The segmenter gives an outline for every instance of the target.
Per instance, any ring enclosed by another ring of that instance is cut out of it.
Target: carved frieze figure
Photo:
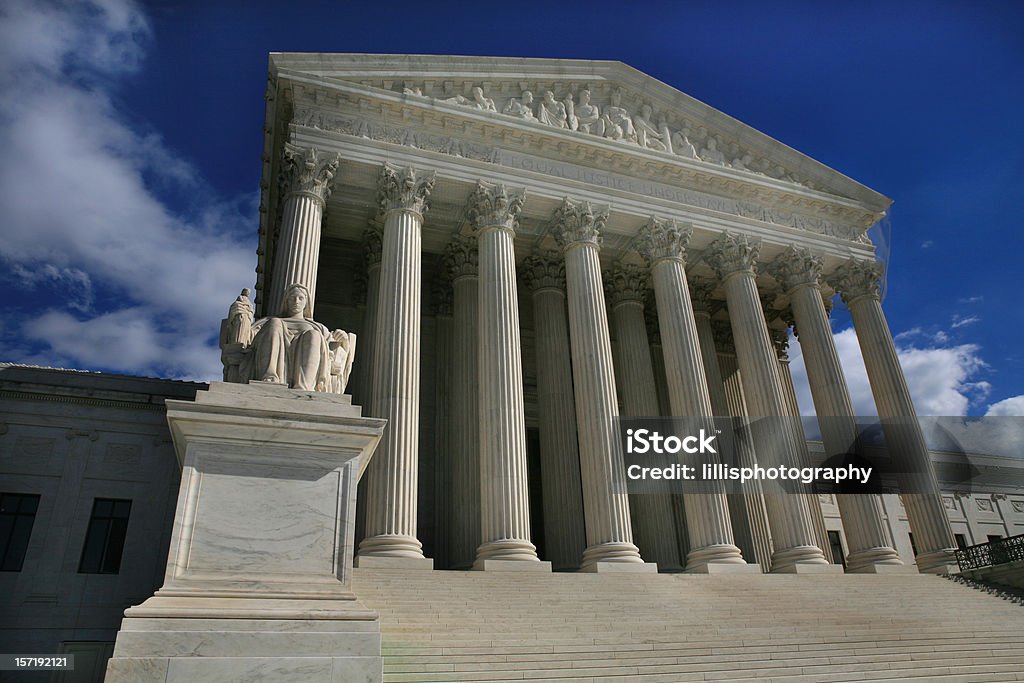
[[[662,134],[651,122],[653,111],[650,105],[644,104],[641,109],[641,113],[633,118],[633,122],[637,137],[638,144],[642,147],[663,151],[668,149]]]
[[[253,308],[245,289],[229,309],[228,317],[222,322],[221,346],[225,381],[244,383],[251,380],[285,384],[291,388],[342,394],[351,372],[357,337],[342,330],[329,331],[324,325],[313,320],[310,296],[307,288],[299,283],[286,287],[280,314],[253,322]]]
[[[678,155],[690,158],[697,158],[697,151],[690,139],[691,130],[687,127],[683,127],[680,131],[673,133],[671,141],[672,145],[672,151]]]
[[[421,89],[410,81],[406,81],[403,85],[403,95],[409,95],[418,97],[422,97],[424,96]]]
[[[611,94],[611,105],[606,108],[603,117],[605,128],[604,137],[636,143],[637,137],[630,112],[621,106],[621,93],[617,90]]]
[[[577,129],[582,132],[595,135],[604,136],[604,123],[600,113],[599,108],[595,105],[591,104],[591,94],[589,90],[583,89],[579,95],[579,103],[575,109],[575,113],[578,124]]]
[[[493,99],[485,97],[482,87],[478,86],[474,86],[471,90],[471,98],[467,98],[461,95],[459,95],[443,100],[447,103],[473,107],[480,110],[486,111],[497,112]]]
[[[566,109],[563,103],[556,100],[552,91],[549,90],[544,93],[543,98],[538,108],[537,117],[541,123],[555,127],[562,128],[568,127]]]
[[[706,145],[700,152],[700,157],[705,161],[721,165],[725,165],[726,161],[723,153],[718,148],[718,139],[714,136],[709,136]]]
[[[754,161],[753,155],[747,153],[733,160],[731,166],[735,169],[744,171],[753,172],[751,167]]]
[[[522,92],[521,101],[515,98],[511,98],[505,107],[503,113],[531,120],[535,119],[533,112],[533,96],[532,92],[527,90]]]

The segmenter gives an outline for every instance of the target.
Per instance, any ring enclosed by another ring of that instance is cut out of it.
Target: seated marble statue
[[[590,91],[585,89],[580,92],[579,96],[580,100],[579,104],[575,108],[575,115],[577,122],[577,129],[585,133],[589,133],[604,136],[604,122],[602,118],[598,107],[591,103],[591,95]]]
[[[533,106],[533,93],[530,91],[523,91],[520,101],[515,98],[510,98],[503,111],[503,113],[519,117],[525,119],[535,119],[532,108]]]
[[[291,388],[343,394],[354,360],[356,336],[341,330],[329,331],[326,326],[312,319],[310,297],[307,288],[299,284],[291,284],[285,291],[281,310],[278,315],[252,322],[252,307],[247,290],[233,303],[222,326],[222,358],[225,363],[225,380],[238,382],[259,381],[284,384]],[[238,367],[229,372],[229,363]]]
[[[552,91],[545,91],[541,102],[538,109],[537,118],[541,123],[555,127],[563,128],[567,127],[567,112],[564,104],[556,100]]]

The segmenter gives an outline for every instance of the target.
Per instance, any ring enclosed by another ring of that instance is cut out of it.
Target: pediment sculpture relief
[[[566,129],[697,160],[745,172],[803,185],[812,189],[819,189],[812,183],[798,179],[784,167],[767,159],[758,157],[735,142],[726,143],[720,134],[710,132],[701,125],[694,134],[690,124],[671,112],[656,112],[650,103],[643,102],[633,109],[624,100],[623,91],[617,88],[610,93],[607,104],[602,107],[593,102],[591,89],[578,89],[578,84],[564,85],[566,94],[560,98],[555,90],[545,90],[538,102],[532,90],[523,89],[518,96],[508,97],[503,106],[490,97],[482,85],[471,86],[469,97],[459,94],[434,99],[442,102],[510,116],[557,128]],[[422,88],[410,81],[405,81],[402,87],[402,94],[429,99],[428,88]]]
[[[230,307],[227,318],[222,321],[220,339],[225,382],[243,383],[253,381],[283,384],[296,389],[343,394],[350,375],[355,354],[356,335],[340,330],[329,331],[326,326],[313,320],[309,292],[303,285],[293,284],[286,288],[281,311],[276,315],[254,321],[254,309],[248,289],[244,289]]]

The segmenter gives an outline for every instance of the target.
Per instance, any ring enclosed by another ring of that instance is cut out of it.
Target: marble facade
[[[817,412],[830,418],[826,444],[846,439],[854,414],[828,325],[828,307],[836,293],[850,307],[881,416],[915,416],[879,299],[880,270],[867,231],[884,216],[891,200],[775,140],[619,62],[352,54],[271,54],[268,78],[256,315],[268,314],[292,282],[306,286],[324,323],[358,332],[368,367],[355,371],[352,391],[372,416],[389,421],[361,495],[357,565],[549,570],[548,557],[556,569],[599,571],[675,570],[808,572],[830,570],[827,530],[819,507],[811,497],[714,494],[634,501],[624,495],[622,455],[613,426],[617,414],[785,416],[797,413],[784,352],[787,327],[795,321],[809,361],[808,371]],[[847,571],[887,571],[904,567],[878,498],[839,500],[848,545]],[[908,497],[907,515],[917,541],[919,570],[944,573],[952,562],[953,537],[936,484],[930,492]],[[767,440],[788,458],[805,458],[803,435],[784,430]],[[901,445],[927,471],[929,456],[920,435],[900,433]],[[729,380],[740,390],[729,401]]]

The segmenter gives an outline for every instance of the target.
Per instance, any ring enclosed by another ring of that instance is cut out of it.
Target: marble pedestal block
[[[208,392],[198,392],[195,402],[167,401],[168,416],[182,475],[164,584],[151,599],[126,611],[107,672],[107,682],[259,681],[375,682],[383,678],[378,613],[361,606],[351,591],[356,485],[381,437],[385,420],[363,417],[347,396],[289,389],[281,385],[212,383]]]

